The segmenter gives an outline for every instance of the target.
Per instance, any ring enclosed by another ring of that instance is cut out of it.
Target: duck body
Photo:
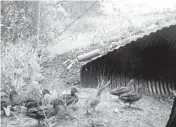
[[[47,119],[48,118],[49,118],[57,114],[58,113],[54,110],[56,109],[42,109],[40,107],[34,108],[29,109],[28,113],[25,115],[28,116],[39,121],[38,122],[39,124],[41,120],[45,119],[45,115]]]
[[[70,94],[66,94],[62,95],[62,99],[64,103],[65,101],[66,106],[77,103],[79,99],[79,97],[75,94],[79,92],[78,91],[76,88],[72,88],[71,91],[71,93]]]
[[[86,106],[86,112],[87,114],[91,114],[91,112],[95,112],[95,108],[97,107],[100,102],[100,97],[99,96],[94,98],[93,97],[86,100],[85,104]]]
[[[19,107],[22,103],[22,101],[20,97],[17,92],[13,90],[13,91],[10,92],[10,98],[11,106],[11,110],[14,111],[15,110],[15,106],[17,106],[19,109]]]
[[[38,101],[31,98],[29,98],[23,102],[25,107],[27,108],[27,113],[28,111],[28,110],[32,108],[36,108],[42,105],[42,101]],[[44,96],[47,94],[50,94],[49,90],[45,89],[43,90],[42,91],[42,97],[44,100]]]
[[[70,94],[66,94],[62,96],[63,101],[65,101],[67,106],[73,104],[77,103],[79,99],[79,98],[76,94],[74,95]]]
[[[91,97],[86,100],[85,103],[86,112],[87,114],[91,114],[95,112],[95,109],[101,101],[101,95],[103,91],[107,86],[108,88],[108,86],[110,82],[107,82],[107,84],[103,86],[99,86],[101,87],[97,88],[97,92],[95,96],[96,97]],[[102,83],[103,85],[103,82]]]
[[[14,90],[10,92],[10,99],[12,106],[12,107],[18,105],[19,105],[19,96],[16,91],[15,92]]]
[[[9,115],[11,106],[10,98],[9,97],[5,95],[1,95],[1,107],[2,115],[3,115],[9,116],[10,114]]]
[[[126,103],[133,103],[140,100],[142,97],[142,95],[140,94],[138,94],[131,92],[127,93],[126,93],[120,96],[120,100],[124,101]]]
[[[129,93],[125,93],[121,95],[120,95],[119,99],[125,103],[129,103],[130,105],[129,106],[130,108],[131,104],[135,102],[140,100],[142,98],[142,94],[143,86],[142,83],[139,87],[138,92],[133,91],[127,92]]]
[[[40,107],[33,108],[29,109],[28,113],[25,115],[28,116],[34,119],[38,120],[38,124],[40,124],[40,121],[46,119],[44,118],[49,118],[54,116],[58,114],[59,110],[59,105],[63,104],[59,102],[61,101],[54,101],[53,106],[53,108],[48,109],[50,108],[44,109]]]
[[[131,79],[129,83],[128,83],[126,87],[120,87],[113,89],[115,90],[110,91],[110,94],[117,96],[119,96],[125,93],[127,93],[131,91],[132,90],[131,85],[133,84],[134,80],[135,79]]]
[[[169,119],[167,123],[166,127],[175,127],[176,125],[176,96],[174,99],[173,105]]]
[[[10,98],[6,96],[1,96],[1,107],[8,107],[6,106],[11,105]]]
[[[10,114],[9,115],[10,111],[11,105],[10,101],[6,101],[2,100],[1,103],[1,111],[3,111],[3,112],[2,116],[3,115],[9,116]]]
[[[132,90],[128,87],[121,87],[117,88],[111,91],[110,94],[117,96],[119,96],[123,94],[131,91]]]
[[[27,113],[29,109],[38,107],[42,105],[42,104],[41,100],[40,102],[37,102],[37,101],[30,98],[28,99],[24,102],[26,104],[24,105],[27,109]]]

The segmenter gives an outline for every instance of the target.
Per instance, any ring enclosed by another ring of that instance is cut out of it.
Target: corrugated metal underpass
[[[141,82],[142,83],[145,84],[145,93],[157,97],[167,97],[171,95],[169,88],[176,89],[176,84],[175,86],[176,80],[176,25],[172,26],[168,27],[146,36],[130,43],[111,52],[88,63],[81,68],[81,84],[85,87],[97,87],[97,77],[102,76],[107,80],[111,80],[111,84],[110,88],[112,89],[118,86],[123,86],[127,84],[132,77],[136,82],[134,88],[135,90]]]

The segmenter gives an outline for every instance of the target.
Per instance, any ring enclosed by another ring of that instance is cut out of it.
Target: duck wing
[[[33,113],[37,114],[40,119],[49,118],[53,116],[57,115],[58,111],[58,110],[54,108],[48,109],[42,109],[39,107],[36,112],[36,110],[33,110]]]
[[[26,115],[32,118],[37,119],[44,119],[46,115],[46,112],[49,110],[46,109],[44,110],[39,107],[35,108],[33,108],[29,109],[28,113]]]
[[[58,111],[57,109],[53,108],[51,109],[46,111],[45,114],[46,112],[46,117],[49,118],[54,116],[57,115]]]
[[[92,107],[96,107],[100,102],[100,100],[98,99],[93,99],[90,103],[91,108]]]
[[[42,105],[42,102],[41,101],[39,102],[35,100],[30,98],[31,99],[27,99],[24,103],[24,106],[27,108],[34,108]]]
[[[77,103],[79,99],[76,95],[72,96],[71,94],[66,94],[64,95],[63,96],[63,101],[65,102],[66,100],[66,104],[69,105],[75,103]]]
[[[27,112],[26,116],[32,117],[30,118],[38,119],[38,112],[37,108],[33,108],[29,109],[28,114]]]
[[[116,89],[115,89],[110,92],[112,95],[120,96],[120,95],[125,93],[130,92],[130,88],[128,87],[120,87]]]

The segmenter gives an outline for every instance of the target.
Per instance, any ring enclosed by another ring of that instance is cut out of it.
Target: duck
[[[66,106],[70,105],[75,104],[78,102],[79,98],[77,94],[78,93],[78,89],[76,87],[72,87],[71,90],[70,94],[63,94],[62,97],[61,97]]]
[[[95,113],[96,110],[94,109],[97,107],[101,100],[100,96],[101,96],[103,90],[109,86],[110,82],[109,80],[106,84],[105,86],[103,83],[104,82],[103,80],[99,86],[98,84],[96,95],[93,97],[88,98],[85,102],[86,113],[87,115],[90,114]]]
[[[121,95],[120,95],[119,99],[125,103],[129,103],[129,108],[130,108],[132,103],[139,101],[142,97],[143,88],[143,84],[140,84],[138,89],[137,92],[133,91],[128,92]]]
[[[15,110],[14,107],[16,106],[20,106],[22,102],[22,100],[21,100],[19,95],[18,94],[15,90],[12,90],[10,93],[10,98],[11,106],[11,110],[14,111]]]
[[[11,104],[9,96],[5,95],[1,95],[1,107],[2,115],[9,116],[10,114]]]
[[[31,98],[29,98],[22,103],[24,103],[24,107],[26,107],[28,113],[29,109],[34,108],[35,108],[42,105],[42,101],[39,101],[39,102]]]
[[[56,100],[54,101],[53,102],[53,107],[51,108],[45,108],[45,109],[39,106],[40,107],[37,107],[29,109],[28,113],[25,115],[31,118],[35,119],[39,122],[37,123],[40,124],[40,121],[45,119],[46,118],[48,119],[49,118],[57,115],[60,109],[60,107],[58,106],[63,105],[63,102],[60,100]]]
[[[176,123],[176,90],[170,90],[174,96],[175,97],[173,103],[172,109],[167,123],[166,126],[167,127],[175,127]]]
[[[126,87],[122,86],[124,87],[120,87],[113,89],[114,90],[110,91],[110,94],[120,97],[119,96],[125,93],[127,93],[131,91],[133,89],[131,87],[134,82],[134,79],[131,79],[129,83],[128,83]]]
[[[28,108],[27,109],[27,113],[29,110],[29,109],[38,107],[42,105],[42,101],[38,101],[31,98],[29,98],[22,103],[24,103],[24,107]],[[49,90],[45,89],[43,89],[42,92],[42,97],[43,99],[46,94],[50,94]]]

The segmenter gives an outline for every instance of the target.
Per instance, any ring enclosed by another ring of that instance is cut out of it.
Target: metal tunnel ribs
[[[169,89],[175,89],[176,77],[176,25],[174,25],[157,31],[156,32],[138,39],[126,45],[108,53],[107,54],[92,61],[83,66],[80,73],[81,77],[81,82],[84,87],[97,87],[97,76],[101,75],[105,77],[107,80],[111,80],[111,84],[110,88],[112,89],[118,86],[122,86],[127,84],[131,78],[137,79],[135,84],[134,89],[138,88],[139,84],[141,83],[145,84],[145,93],[153,96],[160,97],[166,96],[167,97],[171,95]]]

